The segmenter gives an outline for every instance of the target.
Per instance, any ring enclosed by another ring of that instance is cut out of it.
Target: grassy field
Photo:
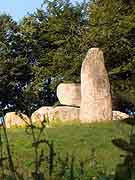
[[[56,153],[57,155],[59,152],[62,157],[66,156],[67,152],[74,155],[77,161],[82,160],[89,160],[93,158],[92,153],[92,149],[95,149],[95,156],[98,166],[102,166],[106,171],[112,171],[115,167],[118,162],[120,162],[120,157],[121,151],[116,148],[111,142],[112,139],[118,137],[127,137],[128,135],[127,127],[125,125],[121,125],[118,121],[112,121],[114,122],[106,123],[84,124],[74,123],[64,124],[60,124],[55,127],[47,128],[45,131],[44,137],[50,140],[53,140]],[[32,139],[31,135],[27,135],[24,128],[13,128],[7,130],[10,144],[12,149],[13,155],[18,167],[22,167],[25,169],[30,168],[32,165],[34,154],[32,146]],[[48,154],[47,147],[42,148],[46,148],[46,152]]]

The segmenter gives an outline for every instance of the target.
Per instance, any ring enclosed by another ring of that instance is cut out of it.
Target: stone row
[[[97,48],[91,48],[88,52],[82,64],[81,71],[81,84],[69,83],[62,83],[58,85],[57,90],[57,96],[62,106],[52,107],[41,107],[31,115],[32,122],[40,122],[47,118],[50,121],[57,119],[63,121],[73,121],[78,120],[83,123],[87,123],[103,121],[110,121],[110,120],[127,118],[129,116],[125,114],[121,114],[121,112],[116,111],[112,112],[112,101],[110,89],[110,85],[108,76],[107,71],[105,67],[103,53],[101,49]],[[16,114],[12,113],[12,115],[7,113],[6,117],[4,118],[8,128],[13,125],[16,126],[22,125],[21,124],[21,119],[17,118]],[[22,114],[26,121],[28,120],[26,116]]]
[[[50,123],[46,123],[50,125],[51,123],[52,122],[56,120],[63,122],[72,121],[78,121],[80,114],[80,108],[75,107],[61,106],[53,108],[54,107],[46,107],[46,106],[40,108],[33,113],[31,117],[32,123],[39,123],[39,125],[44,120],[50,121],[48,122]],[[17,114],[14,112],[10,112],[6,114],[5,119],[6,126],[7,128],[14,127],[23,127],[27,125],[25,124],[30,124],[31,122],[30,120],[25,114],[21,113],[21,116]],[[125,113],[123,113],[119,111],[114,111],[112,112],[113,116],[112,120],[121,120],[129,117],[130,116]]]
[[[103,52],[98,48],[93,48],[88,51],[88,52],[82,64],[81,73],[81,84],[82,85],[73,83],[69,84],[65,84],[63,83],[58,86],[57,91],[57,96],[61,104],[64,105],[75,106],[80,107],[80,113],[79,118],[81,122],[88,122],[107,121],[112,120],[112,103],[110,89],[110,85],[108,77],[107,71],[104,64],[104,59]]]

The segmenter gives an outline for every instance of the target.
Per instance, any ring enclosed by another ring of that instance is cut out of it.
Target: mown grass
[[[106,171],[110,171],[114,169],[116,165],[120,160],[120,151],[112,144],[111,139],[122,136],[128,136],[128,131],[126,125],[121,125],[118,121],[103,123],[83,124],[75,123],[61,124],[61,123],[46,129],[45,133],[43,136],[50,140],[53,140],[55,149],[57,155],[60,154],[63,158],[68,152],[71,156],[73,153],[77,161],[83,160],[87,160],[86,167],[90,163],[93,158],[92,151],[90,150],[94,149],[95,151],[94,158],[99,166],[103,167]],[[32,139],[31,135],[26,134],[25,128],[13,128],[7,130],[10,144],[12,149],[14,159],[18,167],[22,168],[27,171],[27,169],[32,167],[33,160],[34,154],[32,146]],[[41,147],[46,149],[46,153],[48,153],[47,147]]]

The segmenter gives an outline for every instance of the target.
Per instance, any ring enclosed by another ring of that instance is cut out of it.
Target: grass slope
[[[96,154],[95,152],[96,160],[99,166],[103,166],[106,170],[112,170],[119,161],[120,160],[119,156],[121,152],[111,143],[111,140],[116,137],[125,136],[125,138],[128,134],[127,128],[124,128],[124,126],[115,121],[115,122],[104,123],[84,124],[75,123],[71,124],[59,125],[57,127],[47,128],[44,136],[49,140],[53,140],[55,148],[56,153],[60,153],[62,155],[60,156],[65,156],[68,151],[69,154],[73,154],[75,155],[77,160],[79,161],[80,160],[91,159],[91,151],[94,147]],[[32,139],[30,135],[27,135],[24,128],[12,128],[14,129],[9,129],[7,130],[10,143],[11,143],[12,150],[13,152],[14,158],[17,162],[17,166],[20,167],[19,166],[27,169],[32,164],[34,155],[32,145],[31,146]],[[47,154],[47,150],[46,148],[46,152]]]

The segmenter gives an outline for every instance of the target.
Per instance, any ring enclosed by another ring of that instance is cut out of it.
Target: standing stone
[[[88,122],[88,123],[101,121],[105,121],[112,120],[112,106],[110,90],[110,85],[106,69],[104,64],[104,60],[103,53],[99,48],[93,48],[88,51],[88,52],[85,59],[82,64],[81,73],[81,98],[80,117],[80,121],[83,122]]]
[[[57,96],[59,100],[62,105],[75,106],[80,107],[81,99],[81,88],[79,83],[62,83],[58,85],[57,90]]]

